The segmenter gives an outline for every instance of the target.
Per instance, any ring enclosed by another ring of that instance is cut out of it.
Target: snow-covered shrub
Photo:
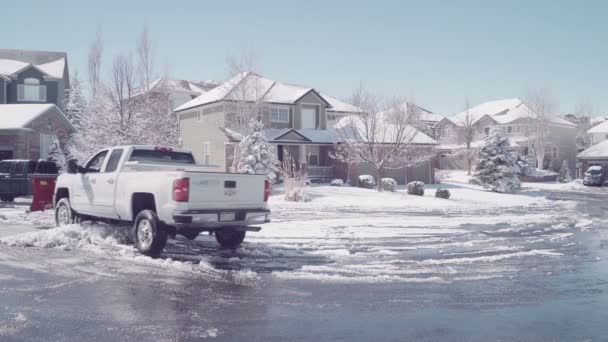
[[[448,189],[444,189],[440,188],[436,190],[435,197],[439,198],[448,199],[450,198],[451,194],[449,190]]]
[[[284,159],[280,172],[284,183],[285,193],[285,201],[305,202],[310,201],[310,197],[308,193],[308,188],[307,184],[308,178],[306,170],[300,169],[298,168],[292,158],[287,154]]]
[[[424,194],[424,183],[420,181],[414,181],[407,184],[407,193],[411,195],[423,196]]]
[[[568,161],[564,160],[559,173],[558,180],[561,183],[568,183],[572,181],[571,173],[569,168]]]
[[[515,159],[509,151],[510,142],[508,138],[497,133],[494,133],[486,138],[485,143],[477,155],[477,161],[473,177],[474,181],[486,188],[499,193],[514,192],[520,188],[520,182],[518,174],[519,168],[516,164]]]
[[[397,182],[392,178],[381,178],[381,182],[382,190],[385,191],[395,192],[397,186]]]
[[[279,163],[275,155],[272,150],[272,146],[268,141],[263,131],[264,127],[263,123],[259,120],[254,119],[250,123],[251,134],[243,138],[239,145],[240,153],[240,157],[237,168],[237,172],[251,174],[264,174],[270,182],[275,182],[277,173],[280,171],[277,166]]]
[[[61,147],[59,142],[56,138],[49,148],[49,150],[48,155],[49,155],[48,159],[54,162],[58,167],[60,172],[64,172],[66,170],[67,166],[67,160],[66,156]]]
[[[344,185],[344,181],[341,179],[333,179],[330,183],[331,186],[339,186],[339,187]]]
[[[373,176],[369,175],[360,175],[358,178],[358,186],[361,187],[371,189],[375,187],[376,183],[375,179]]]

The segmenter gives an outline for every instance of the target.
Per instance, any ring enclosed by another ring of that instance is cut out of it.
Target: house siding
[[[211,114],[203,114],[200,121],[197,120],[197,112],[204,111],[205,107],[200,107],[195,110],[184,112],[179,114],[181,143],[183,147],[192,151],[198,163],[204,163],[203,144],[208,142],[210,145],[209,155],[210,153],[209,164],[217,171],[226,171],[226,149],[225,145],[228,141],[227,137],[219,128],[225,126],[225,115],[223,111],[218,108],[212,110]]]
[[[318,124],[318,129],[327,129],[327,120],[326,105],[321,98],[311,91],[296,102],[293,118],[295,129],[302,129],[302,119],[301,114],[303,106],[312,105],[317,106],[319,119]]]

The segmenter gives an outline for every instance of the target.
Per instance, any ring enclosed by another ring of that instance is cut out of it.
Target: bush
[[[397,186],[397,182],[394,179],[390,178],[381,178],[381,182],[382,190],[385,191],[395,192]]]
[[[374,177],[370,175],[360,175],[358,178],[358,185],[359,187],[371,189],[375,187],[376,183]]]
[[[333,179],[330,183],[331,186],[342,186],[344,185],[344,181],[341,179]]]
[[[450,198],[451,194],[449,190],[445,189],[443,189],[439,188],[439,190],[438,188],[435,194],[435,197],[439,198],[448,199]]]
[[[423,196],[424,194],[424,183],[419,181],[415,181],[407,184],[407,193],[411,195]]]
[[[306,181],[301,179],[293,178],[288,178],[284,180],[285,186],[285,201],[303,202],[307,202],[311,200],[311,199],[307,191]]]

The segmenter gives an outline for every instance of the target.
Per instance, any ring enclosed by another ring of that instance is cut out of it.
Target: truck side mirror
[[[75,159],[69,159],[67,165],[67,173],[70,174],[75,174],[81,171],[81,167],[78,165],[78,161]]]

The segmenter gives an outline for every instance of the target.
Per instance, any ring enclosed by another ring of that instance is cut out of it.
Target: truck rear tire
[[[142,254],[155,258],[159,257],[165,246],[167,241],[167,233],[155,212],[151,210],[143,210],[135,217],[133,228],[133,238],[135,246]]]
[[[235,249],[239,247],[243,241],[245,237],[246,233],[245,231],[240,231],[232,229],[221,229],[223,230],[218,230],[214,233],[216,240],[222,247],[230,249]]]

